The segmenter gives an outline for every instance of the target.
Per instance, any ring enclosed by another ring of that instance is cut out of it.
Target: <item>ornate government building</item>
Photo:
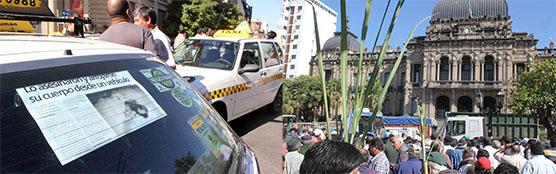
[[[426,31],[426,36],[419,36],[412,39],[409,43],[401,65],[392,84],[382,109],[383,115],[413,115],[416,110],[416,104],[413,98],[418,97],[422,99],[424,108],[428,110],[428,116],[443,120],[443,113],[448,111],[469,112],[479,112],[479,108],[476,104],[475,96],[479,91],[484,95],[483,102],[485,108],[494,109],[495,103],[495,93],[502,92],[507,94],[513,83],[520,73],[528,70],[529,63],[536,59],[537,54],[548,52],[537,51],[536,47],[537,41],[533,36],[525,32],[513,32],[511,18],[508,14],[507,0],[439,0],[431,13],[436,15],[431,19]],[[340,36],[336,35],[325,43],[323,50],[326,78],[339,78],[339,50]],[[355,79],[359,46],[356,36],[350,35],[348,39],[350,51],[349,63],[350,67],[350,85]],[[389,48],[381,72],[382,79],[388,76],[396,58],[400,53],[400,49]],[[370,72],[381,49],[377,47],[373,53],[366,53],[364,67]],[[314,59],[311,63],[312,75],[318,75],[316,63]],[[503,107],[502,112],[507,112],[507,107]],[[552,45],[549,50],[554,50]]]

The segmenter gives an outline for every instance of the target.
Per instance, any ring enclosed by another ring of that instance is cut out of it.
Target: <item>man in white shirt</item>
[[[521,174],[556,174],[556,164],[555,164],[547,158],[544,155],[544,147],[542,143],[538,141],[537,141],[530,143],[530,148],[532,156],[532,158],[526,162],[522,170],[521,169]]]
[[[173,57],[172,51],[172,47],[170,44],[170,40],[157,26],[157,19],[156,12],[151,7],[142,6],[137,8],[134,12],[134,23],[137,25],[142,26],[148,29],[152,33],[155,44],[155,48],[157,52],[160,59],[167,63],[169,67],[175,68],[175,61]]]
[[[495,157],[495,153],[498,151],[497,149],[493,147],[493,143],[492,139],[487,137],[484,141],[483,143],[484,147],[482,148],[489,152],[489,159],[491,162],[492,168],[496,168],[500,163]]]
[[[495,159],[500,161],[502,163],[507,163],[512,165],[516,167],[521,171],[523,168],[523,167],[527,161],[524,157],[519,154],[520,152],[520,147],[517,145],[512,145],[508,147],[510,150],[510,155],[505,155],[504,152],[507,148],[503,147],[501,147],[499,151],[494,154]]]

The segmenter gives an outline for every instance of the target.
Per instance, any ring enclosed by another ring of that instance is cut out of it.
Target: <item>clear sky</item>
[[[537,47],[547,47],[550,39],[556,40],[556,0],[507,0],[512,23],[512,30],[515,32],[527,32],[534,35],[539,41]],[[401,46],[416,23],[422,19],[430,15],[437,0],[406,0],[398,17],[392,36],[390,43],[393,47]],[[253,17],[267,22],[271,30],[276,30],[281,10],[282,0],[247,0],[247,3],[253,7]],[[360,36],[366,0],[347,0],[347,15],[349,19],[348,28],[358,36]],[[388,1],[386,0],[374,0],[371,14],[371,18],[367,35],[367,47],[371,47],[376,36],[382,15]],[[333,9],[335,9],[338,14],[337,30],[340,31],[340,5],[339,0],[320,0]],[[392,0],[389,11],[389,15],[385,21],[379,43],[381,44],[388,26],[391,15],[397,3],[397,0]],[[424,22],[417,30],[414,36],[420,36],[425,35],[425,29],[429,22]]]

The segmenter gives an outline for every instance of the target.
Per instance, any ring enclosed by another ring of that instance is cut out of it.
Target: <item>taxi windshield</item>
[[[218,69],[229,70],[233,69],[233,68],[238,50],[238,44],[234,42],[213,40],[190,40],[177,47],[174,55],[176,62],[184,65],[200,67],[207,68],[214,68]]]

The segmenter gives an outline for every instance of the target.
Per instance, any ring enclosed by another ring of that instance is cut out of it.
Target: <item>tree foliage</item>
[[[320,111],[322,108],[323,95],[319,79],[317,77],[305,76],[306,75],[295,78],[286,80],[283,85],[284,89],[283,100],[284,103],[283,108],[284,113],[288,114],[292,114],[297,116],[298,121],[306,122],[315,121],[319,121]]]
[[[175,38],[175,36],[177,36],[178,29],[180,25],[184,25],[181,21],[183,6],[183,4],[187,1],[185,0],[173,0],[168,6],[168,12],[167,17],[165,20],[164,26],[161,27],[161,29],[167,36],[171,38]]]
[[[556,138],[556,116],[555,118],[556,108],[556,60],[552,59],[553,60],[540,60],[532,65],[532,71],[522,73],[517,79],[517,88],[512,91],[509,97],[509,107],[514,111],[521,113],[527,113],[538,118],[540,123],[545,127],[550,138]]]
[[[182,9],[181,21],[186,29],[187,29],[187,33],[191,36],[193,36],[198,28],[205,27],[216,29],[234,29],[243,19],[241,12],[238,7],[230,3],[222,3],[217,0],[186,0],[182,6],[183,10]]]
[[[320,80],[318,77],[306,76],[301,76],[292,79],[288,79],[284,82],[283,105],[283,113],[295,115],[298,117],[298,121],[306,122],[317,121],[323,121],[322,113],[323,105],[323,97],[322,88],[320,84]],[[329,101],[330,101],[329,110],[333,113],[331,118],[332,120],[339,119],[339,114],[341,103],[340,80],[336,79],[331,79],[326,82]],[[372,92],[368,97],[369,102],[368,104],[371,109],[378,107],[378,96],[383,89],[378,78],[375,86],[372,90]]]

